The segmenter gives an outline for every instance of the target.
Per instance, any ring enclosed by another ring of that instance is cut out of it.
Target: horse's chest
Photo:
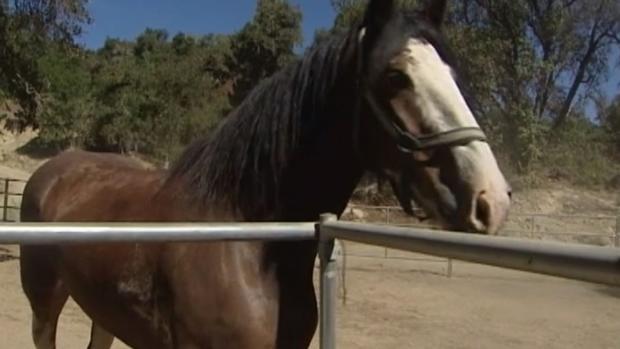
[[[147,338],[158,343],[171,343],[171,304],[169,290],[157,267],[157,247],[135,244],[110,244],[108,245],[86,245],[63,247],[61,261],[64,281],[70,289],[71,294],[93,319],[100,319],[105,326],[120,334],[118,337],[130,343],[139,342],[133,337]],[[128,332],[124,327],[116,329],[119,324],[124,324],[136,329]]]
[[[156,286],[154,282],[155,277],[152,264],[148,259],[146,254],[137,244],[131,253],[131,258],[128,258],[125,263],[121,266],[119,277],[116,283],[116,289],[118,294],[129,299],[134,299],[139,303],[148,303],[153,301],[154,290]]]
[[[279,310],[279,291],[273,269],[262,266],[259,247],[250,243],[229,243],[183,248],[169,256],[174,265],[166,274],[173,293],[175,338],[199,347],[216,348],[273,348],[276,342]]]

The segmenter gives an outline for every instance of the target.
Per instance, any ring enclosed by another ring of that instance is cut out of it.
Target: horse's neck
[[[312,142],[304,146],[304,150],[289,165],[282,178],[279,205],[272,220],[281,221],[316,221],[322,213],[342,214],[352,194],[364,171],[361,159],[356,149],[355,139],[357,111],[355,96],[355,83],[354,76],[342,76],[338,85],[331,94],[333,97],[324,110],[322,131],[317,134]],[[317,244],[314,240],[306,242],[290,242],[268,243],[270,254],[278,265],[278,269],[284,272],[288,281],[304,284],[309,283],[312,288],[312,275]]]
[[[307,155],[294,167],[285,179],[286,183],[280,209],[275,221],[317,221],[321,213],[332,213],[341,214],[346,207],[351,195],[363,173],[363,170],[354,151],[352,144],[348,144],[348,138],[334,131],[327,136],[333,141],[322,143],[314,153]],[[300,297],[299,301],[306,302],[304,295],[313,295],[312,277],[317,249],[317,242],[313,240],[298,242],[273,242],[265,244],[267,248],[267,259],[277,265],[277,272],[281,287],[286,289],[289,297]]]
[[[355,120],[355,104],[349,92],[344,94],[338,102],[332,104],[333,108],[327,111],[328,117],[322,133],[318,135],[314,143],[291,163],[285,174],[281,191],[281,204],[277,214],[279,219],[295,221],[310,221],[318,219],[319,215],[323,213],[331,213],[340,214],[345,208],[354,189],[363,174],[363,166],[354,144]]]
[[[319,215],[323,213],[332,213],[339,214],[344,210],[353,191],[363,173],[363,171],[347,134],[339,134],[334,130],[330,130],[328,137],[331,141],[319,144],[313,152],[303,156],[293,165],[284,180],[284,185],[282,189],[282,195],[281,206],[278,214],[279,218],[288,221],[310,221],[318,219]]]

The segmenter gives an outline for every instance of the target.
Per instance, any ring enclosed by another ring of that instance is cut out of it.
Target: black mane
[[[312,47],[303,58],[258,85],[236,110],[232,111],[210,137],[198,140],[188,147],[172,167],[168,178],[179,178],[184,179],[191,189],[190,195],[200,203],[219,202],[223,201],[244,212],[254,212],[272,209],[278,194],[281,174],[294,154],[310,142],[321,128],[326,126],[328,114],[324,112],[330,95],[342,69],[346,68],[342,61],[349,48],[351,34],[333,36]]]

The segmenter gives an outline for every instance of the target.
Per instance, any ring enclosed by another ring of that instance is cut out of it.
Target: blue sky
[[[253,17],[257,0],[106,0],[91,0],[90,8],[94,23],[86,29],[86,33],[78,40],[89,48],[100,48],[107,37],[113,37],[127,39],[132,39],[144,31],[146,27],[166,29],[172,35],[181,32],[192,34],[223,33],[231,33],[238,30]],[[301,8],[303,15],[303,28],[305,43],[310,43],[317,28],[330,27],[335,15],[328,0],[293,0],[292,2]]]
[[[101,47],[107,37],[112,37],[126,39],[133,39],[141,33],[148,27],[167,30],[171,35],[181,32],[192,34],[223,33],[231,33],[238,30],[251,19],[255,10],[256,0],[96,0],[90,0],[90,10],[95,22],[86,28],[85,34],[77,40],[89,48],[94,49]],[[335,15],[328,0],[290,0],[301,8],[303,15],[303,32],[305,45],[311,43],[316,29],[330,27]],[[617,68],[611,72],[610,81],[603,86],[607,95],[614,96],[620,92],[620,69]],[[620,53],[616,50],[609,59],[616,61]]]

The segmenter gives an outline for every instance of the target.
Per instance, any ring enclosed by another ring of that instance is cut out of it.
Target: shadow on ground
[[[0,248],[0,263],[15,260],[19,258],[15,255],[8,249],[1,247]]]
[[[608,286],[601,286],[596,289],[599,293],[609,296],[619,299],[620,299],[620,287]]]

